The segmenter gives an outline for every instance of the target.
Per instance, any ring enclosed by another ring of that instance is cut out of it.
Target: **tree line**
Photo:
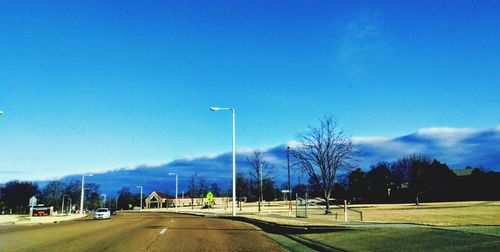
[[[466,167],[471,171],[470,175],[458,176],[445,164],[435,159],[431,160],[423,156],[411,155],[392,162],[384,162],[371,166],[367,173],[358,168],[348,173],[346,180],[337,185],[336,196],[341,199],[348,199],[354,202],[363,203],[382,203],[413,202],[417,205],[422,202],[474,200],[500,200],[500,173],[483,171],[477,168]]]
[[[10,181],[4,184],[0,184],[0,208],[5,209],[14,213],[29,213],[29,200],[33,195],[38,199],[38,204],[42,204],[46,206],[53,206],[55,211],[62,211],[66,212],[70,210],[72,206],[79,208],[81,195],[81,180],[73,179],[67,183],[59,181],[51,181],[41,190],[36,183],[27,181],[17,181],[19,180]],[[86,192],[85,190],[84,208],[89,209],[95,209],[101,205],[100,190],[100,185],[93,183],[85,183]],[[64,209],[62,209],[64,201]]]

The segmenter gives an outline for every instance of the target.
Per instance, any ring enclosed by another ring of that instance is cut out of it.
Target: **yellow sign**
[[[212,192],[208,192],[206,196],[206,198],[207,202],[212,203],[214,200],[214,196]]]

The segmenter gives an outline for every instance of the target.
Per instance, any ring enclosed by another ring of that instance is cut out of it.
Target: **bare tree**
[[[330,213],[329,201],[333,190],[335,177],[339,168],[352,168],[354,154],[352,141],[345,131],[339,127],[332,116],[326,116],[320,120],[319,128],[310,126],[308,130],[297,137],[299,146],[293,150],[293,155],[296,161],[297,167],[305,172],[316,186],[321,189],[326,204],[325,215]]]
[[[242,199],[248,194],[249,182],[247,178],[246,179],[242,173],[238,173],[236,177],[236,192],[238,199],[238,204],[241,212],[242,208]]]
[[[269,178],[271,171],[271,167],[264,159],[263,153],[259,151],[254,151],[252,155],[247,158],[248,163],[251,165],[252,169],[250,173],[254,187],[258,188],[258,194],[259,192],[258,201],[258,211],[261,212],[261,203],[263,199],[263,180]]]
[[[206,178],[202,176],[198,178],[198,194],[202,201],[202,205],[204,205],[204,201],[205,197],[208,192],[209,188],[209,184]]]
[[[196,182],[197,178],[197,172],[196,172],[191,176],[188,187],[189,193],[191,200],[191,204],[193,210],[194,208],[194,198],[197,196],[198,192],[198,186]]]

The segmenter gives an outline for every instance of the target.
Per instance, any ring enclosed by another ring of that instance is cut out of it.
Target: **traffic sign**
[[[33,207],[37,206],[37,198],[34,196],[32,196],[29,200],[29,207]]]
[[[214,200],[214,196],[212,192],[208,192],[206,196],[206,198],[207,202],[212,203]]]

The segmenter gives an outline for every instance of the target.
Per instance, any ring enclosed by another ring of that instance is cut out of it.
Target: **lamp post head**
[[[175,173],[168,173],[168,175],[178,175]]]
[[[3,115],[3,111],[0,111],[0,116]]]
[[[226,110],[233,111],[234,113],[234,109],[233,108],[223,107],[210,107],[211,112],[212,111]]]
[[[136,186],[136,188],[142,188],[142,186]]]

